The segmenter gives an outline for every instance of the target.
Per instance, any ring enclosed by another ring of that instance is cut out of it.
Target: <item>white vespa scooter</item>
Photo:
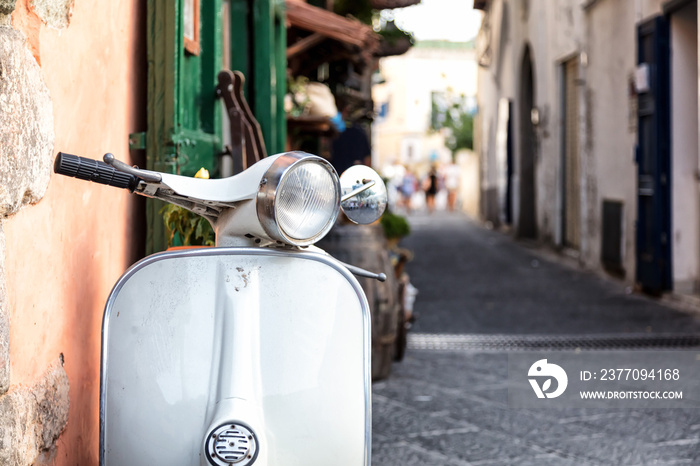
[[[138,169],[105,154],[105,163],[59,152],[54,169],[56,173],[124,188],[141,195],[166,200],[205,216],[215,228],[217,247],[166,252],[150,256],[133,265],[117,282],[106,304],[103,323],[100,404],[100,465],[296,466],[369,466],[371,445],[370,312],[365,295],[350,272],[383,280],[384,276],[342,264],[312,245],[331,229],[342,205],[349,218],[366,223],[378,219],[386,206],[386,190],[380,177],[368,167],[353,167],[339,180],[334,168],[322,158],[298,151],[267,157],[241,173],[226,179],[204,180]]]

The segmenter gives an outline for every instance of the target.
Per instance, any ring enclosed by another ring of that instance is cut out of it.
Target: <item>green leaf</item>
[[[171,204],[168,204],[159,211],[163,219],[168,239],[168,247],[172,247],[176,242],[182,242],[183,246],[198,245],[206,245],[211,246],[215,244],[214,237],[214,233],[208,220],[182,207]]]

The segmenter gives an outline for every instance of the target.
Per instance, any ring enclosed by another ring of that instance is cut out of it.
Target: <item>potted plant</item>
[[[388,244],[390,250],[396,247],[401,239],[402,238],[410,234],[410,226],[406,218],[387,210],[382,217],[380,222],[383,228]]]
[[[162,215],[168,238],[168,247],[214,246],[215,242],[214,232],[208,220],[182,207],[172,204],[167,204],[158,212]],[[194,177],[208,179],[210,175],[206,169],[201,168]]]

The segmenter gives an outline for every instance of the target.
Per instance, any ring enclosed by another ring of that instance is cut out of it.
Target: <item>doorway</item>
[[[535,98],[534,91],[534,75],[530,47],[526,46],[523,57],[521,68],[520,101],[520,110],[519,114],[520,126],[520,163],[519,176],[520,180],[519,199],[519,212],[517,228],[517,236],[525,238],[537,238],[536,209],[536,142],[533,111]]]
[[[579,119],[578,79],[579,65],[578,56],[565,61],[562,65],[562,112],[563,118],[562,137],[562,193],[563,197],[561,217],[561,221],[563,246],[577,250],[580,246],[580,220],[581,216],[580,185],[580,164],[578,131]]]
[[[671,81],[671,196],[672,210],[671,237],[673,290],[679,293],[690,294],[698,291],[698,274],[700,267],[700,193],[697,176],[699,166],[697,76],[698,63],[697,20],[697,1],[691,1],[670,13]]]
[[[646,78],[640,80],[643,84],[638,86],[637,199],[636,278],[644,290],[653,294],[657,294],[672,288],[671,250],[671,200],[670,107],[670,69],[669,24],[666,16],[658,16],[639,25],[637,32],[637,75]]]

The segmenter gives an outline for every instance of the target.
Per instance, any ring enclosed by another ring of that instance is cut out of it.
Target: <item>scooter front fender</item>
[[[215,248],[169,252],[151,256],[134,265],[117,283],[108,300],[103,321],[100,408],[100,463],[107,465],[177,465],[241,464],[297,466],[369,465],[371,436],[370,319],[368,303],[357,281],[341,264],[324,254],[258,248]]]

